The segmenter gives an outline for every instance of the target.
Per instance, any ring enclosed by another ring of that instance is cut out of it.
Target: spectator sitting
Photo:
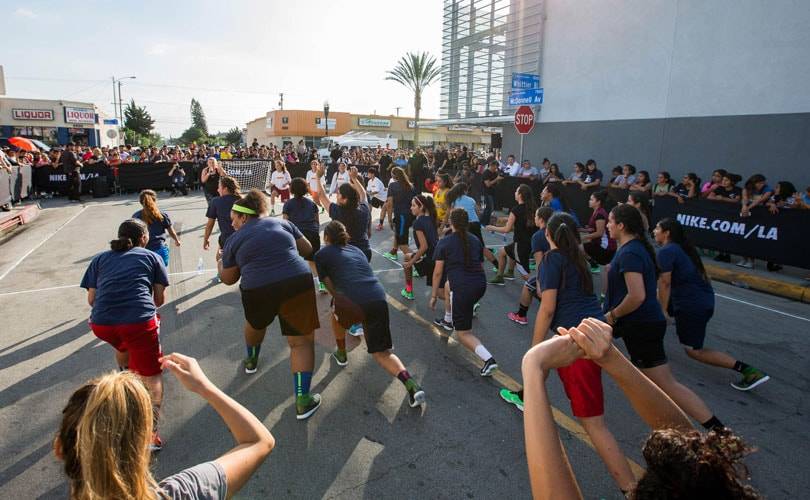
[[[539,174],[537,168],[532,166],[528,160],[524,160],[521,165],[513,176],[522,178],[526,178],[530,180],[536,180]]]
[[[555,211],[566,211],[560,196],[560,187],[554,183],[550,183],[545,186],[541,193],[541,206],[549,206]]]
[[[673,190],[668,193],[669,195],[677,198],[679,203],[684,203],[686,199],[691,199],[697,197],[700,183],[700,180],[695,173],[691,172],[685,175],[682,180],[682,183],[678,184]]]
[[[760,174],[754,174],[745,183],[742,193],[742,203],[741,216],[746,216],[750,215],[750,210],[757,206],[765,206],[773,195],[773,189],[768,186],[765,177]]]
[[[622,168],[620,165],[616,165],[611,171],[611,176],[609,180],[608,185],[612,186],[617,178],[622,175]]]
[[[622,173],[614,179],[613,183],[611,183],[611,186],[626,189],[628,189],[630,185],[634,184],[636,180],[636,169],[633,165],[629,164],[625,164],[622,168]]]
[[[551,163],[549,159],[547,158],[543,158],[541,170],[540,168],[539,172],[539,176],[544,183],[549,175]]]
[[[741,203],[742,191],[736,184],[742,179],[739,175],[727,172],[721,178],[720,186],[714,189],[707,197],[707,199],[737,204]]]
[[[711,192],[721,186],[723,176],[728,172],[724,169],[718,169],[713,171],[712,175],[710,180],[703,184],[700,194],[702,198],[707,198]]]
[[[575,162],[574,166],[574,170],[570,176],[566,180],[562,180],[564,184],[574,184],[578,183],[584,179],[585,175],[585,166],[580,162]]]
[[[516,162],[515,156],[511,154],[507,156],[507,160],[502,169],[503,172],[510,176],[516,176],[518,171],[520,170],[520,164]]]
[[[648,197],[651,192],[652,186],[649,174],[646,170],[641,170],[636,177],[635,182],[629,185],[629,190],[647,193]]]
[[[670,175],[667,171],[663,171],[658,173],[657,177],[657,181],[652,190],[653,196],[659,196],[666,195],[672,191],[673,186],[673,182]]]
[[[603,177],[602,171],[598,170],[596,160],[590,159],[586,161],[584,178],[578,182],[580,185],[582,190],[586,190],[591,187],[596,187],[601,185]]]
[[[563,182],[565,179],[559,168],[559,167],[556,163],[552,163],[549,168],[549,172],[545,179],[545,183]]]

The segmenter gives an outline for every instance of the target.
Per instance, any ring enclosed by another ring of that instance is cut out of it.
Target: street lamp
[[[325,124],[326,137],[328,137],[328,130],[329,132],[328,125],[328,116],[330,107],[329,104],[328,100],[324,101],[323,108],[324,112]]]

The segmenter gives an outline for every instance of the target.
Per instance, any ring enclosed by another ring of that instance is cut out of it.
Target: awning
[[[431,125],[439,126],[462,125],[490,126],[499,127],[514,122],[514,115],[508,115],[493,116],[483,117],[460,118],[418,121],[420,126]]]

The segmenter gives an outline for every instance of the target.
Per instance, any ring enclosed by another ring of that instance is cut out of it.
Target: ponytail
[[[680,222],[675,219],[669,218],[665,218],[658,222],[661,231],[667,231],[672,242],[679,245],[689,258],[706,283],[711,281],[706,271],[702,261],[695,247],[687,237],[684,229]]]
[[[254,188],[241,198],[235,201],[234,205],[250,209],[256,212],[255,216],[251,214],[245,214],[249,217],[257,217],[267,213],[267,209],[266,205],[265,196],[262,192]]]
[[[163,216],[160,211],[157,204],[157,196],[156,192],[150,189],[147,189],[140,192],[139,201],[143,208],[141,217],[146,224],[150,224],[157,221],[163,221]]]
[[[438,217],[436,208],[435,203],[432,197],[426,196],[422,194],[417,194],[414,198],[419,206],[421,206],[427,213],[433,224],[435,228],[438,228]]]
[[[565,212],[556,212],[548,219],[547,228],[548,234],[559,252],[566,257],[567,261],[574,264],[578,272],[580,279],[580,285],[584,292],[589,295],[593,294],[593,283],[591,274],[585,255],[580,246],[581,242],[576,223],[572,216]],[[563,271],[562,275],[563,287],[566,273]]]
[[[220,185],[227,190],[233,195],[241,198],[240,186],[237,180],[230,176],[222,176],[219,180]]]
[[[118,231],[118,238],[110,241],[110,249],[117,252],[124,252],[136,247],[140,246],[140,241],[143,236],[148,234],[148,230],[146,225],[142,220],[136,219],[129,219],[120,224]]]
[[[462,241],[462,245],[464,256],[464,264],[468,265],[470,261],[470,254],[468,233],[469,223],[469,217],[465,209],[457,208],[450,211],[450,221],[451,225]]]
[[[526,184],[521,184],[517,189],[517,191],[524,203],[526,211],[526,226],[532,230],[535,226],[532,216],[535,212],[536,207],[536,203],[533,192],[530,186]]]
[[[330,243],[339,246],[346,246],[350,240],[350,235],[344,225],[340,221],[334,220],[327,224],[324,230],[324,236]]]
[[[453,205],[458,199],[467,194],[468,188],[466,184],[461,182],[452,187],[446,194],[445,201],[447,207],[452,207]]]
[[[660,269],[658,265],[655,251],[648,237],[646,237],[641,212],[631,205],[625,204],[615,206],[610,212],[614,218],[615,224],[623,224],[625,233],[640,241],[651,258],[655,271],[656,278],[660,273]]]

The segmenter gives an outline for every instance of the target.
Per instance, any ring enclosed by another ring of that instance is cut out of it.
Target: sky
[[[123,80],[122,92],[124,103],[132,99],[145,107],[156,121],[155,130],[165,136],[178,136],[191,125],[189,107],[192,96],[202,103],[210,133],[239,127],[279,106],[279,93],[284,93],[284,109],[322,109],[326,99],[332,111],[392,115],[413,116],[413,97],[409,90],[384,77],[404,53],[427,51],[441,61],[442,0],[356,0],[174,1],[80,1],[74,2],[2,0],[4,42],[0,48],[0,65],[4,65],[7,97],[62,99],[91,102],[113,117],[113,77],[136,76],[134,80]],[[439,80],[423,94],[422,117],[439,118]]]

